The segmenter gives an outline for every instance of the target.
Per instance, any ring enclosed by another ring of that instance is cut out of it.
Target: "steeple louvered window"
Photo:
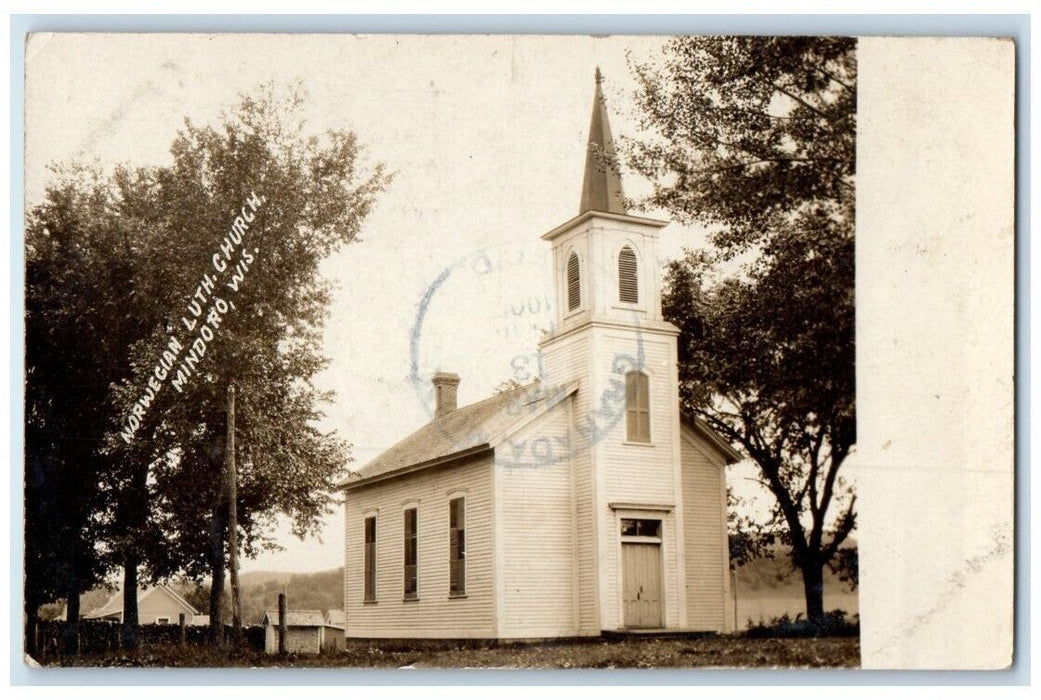
[[[627,245],[620,250],[618,257],[618,269],[619,301],[625,303],[639,304],[638,275],[638,265],[635,253],[631,247]]]
[[[580,263],[577,253],[571,251],[567,263],[567,301],[568,311],[572,311],[578,308],[581,304],[581,286]]]

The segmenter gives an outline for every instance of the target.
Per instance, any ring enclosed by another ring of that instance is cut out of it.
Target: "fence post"
[[[179,615],[179,622],[180,644],[183,647],[186,643],[186,614],[182,612]]]
[[[286,634],[287,630],[286,619],[286,597],[284,593],[278,594],[278,613],[279,617],[278,642],[278,653],[283,656],[286,652]]]

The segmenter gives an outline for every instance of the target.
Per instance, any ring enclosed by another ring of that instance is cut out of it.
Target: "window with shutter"
[[[417,540],[417,508],[411,508],[404,511],[404,591],[403,598],[408,599],[416,599],[418,595],[418,563]]]
[[[649,407],[649,383],[647,375],[641,372],[631,372],[626,375],[627,436],[627,440],[631,442],[650,442]]]
[[[449,592],[450,596],[464,596],[466,591],[466,582],[465,559],[466,554],[465,537],[465,505],[464,498],[455,498],[450,501],[450,556],[449,560],[450,572],[450,587]]]
[[[621,249],[618,257],[619,301],[625,303],[631,303],[635,304],[639,302],[638,279],[638,268],[636,255],[632,248],[627,245]]]
[[[580,262],[577,253],[571,252],[567,264],[567,290],[568,310],[572,311],[578,308],[581,304]]]
[[[376,517],[367,517],[364,522],[364,600],[373,603],[376,599]]]

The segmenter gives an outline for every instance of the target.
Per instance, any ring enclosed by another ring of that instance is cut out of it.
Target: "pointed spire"
[[[595,73],[595,93],[587,149],[586,160],[579,214],[591,210],[626,215],[623,192],[619,173],[602,161],[605,154],[612,163],[616,156],[601,85],[603,79],[598,66]]]

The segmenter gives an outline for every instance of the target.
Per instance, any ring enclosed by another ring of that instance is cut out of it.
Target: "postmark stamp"
[[[499,462],[505,468],[522,469],[548,467],[570,459],[582,450],[600,441],[624,419],[626,414],[626,373],[643,371],[647,362],[643,335],[639,331],[639,318],[634,315],[633,322],[637,332],[631,346],[612,354],[606,386],[591,400],[589,408],[576,418],[573,431],[564,436],[524,438],[506,437]],[[410,364],[409,381],[414,395],[431,421],[435,420],[436,408],[430,373],[420,368],[432,364],[447,370],[425,354],[424,339],[439,332],[430,322],[431,312],[440,302],[439,293],[449,285],[465,286],[493,276],[499,276],[498,284],[509,287],[521,275],[530,274],[534,266],[551,264],[549,255],[536,256],[519,249],[500,245],[485,247],[456,260],[441,270],[422,295],[409,334]],[[577,378],[553,373],[547,368],[544,353],[536,347],[525,349],[518,342],[514,353],[505,355],[501,365],[505,380],[497,391],[508,394],[503,413],[521,423],[523,416],[547,410],[568,397],[575,388]],[[497,309],[492,303],[484,319],[500,339],[514,338],[532,330],[538,330],[543,338],[551,336],[558,328],[559,320],[550,288],[541,292],[523,293],[509,298]],[[468,426],[458,434],[445,433],[444,437],[454,443],[472,445],[481,444],[500,437],[482,426]],[[449,426],[438,426],[441,431],[452,431]]]

